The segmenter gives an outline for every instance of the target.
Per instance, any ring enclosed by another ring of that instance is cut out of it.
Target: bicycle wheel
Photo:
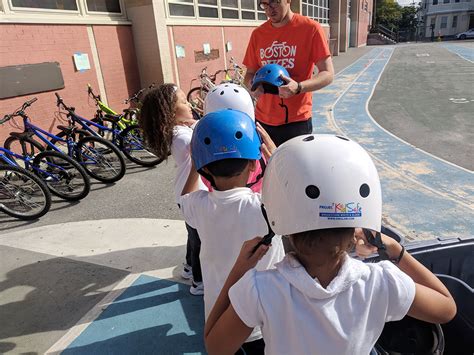
[[[0,210],[13,217],[25,220],[31,220],[39,218],[49,211],[51,204],[51,195],[45,184],[37,177],[26,170],[19,167],[11,166],[0,166]]]
[[[44,148],[41,144],[30,137],[23,137],[9,136],[4,143],[4,147],[8,150],[21,155],[32,158],[37,154],[44,150]],[[14,157],[7,153],[6,154],[11,160],[16,162],[19,167],[26,168],[24,161],[19,159],[15,159]]]
[[[204,101],[208,91],[206,88],[196,87],[190,90],[187,95],[187,100],[200,115],[203,115],[204,111]]]
[[[126,168],[124,158],[118,149],[112,143],[102,138],[89,136],[81,139],[76,146],[76,158],[81,164],[89,175],[95,179],[106,183],[110,183],[118,181],[124,176]]]
[[[127,127],[120,135],[121,137],[121,144],[120,149],[128,159],[137,164],[147,167],[154,166],[164,161],[145,148],[143,136],[141,128],[137,125]]]
[[[88,195],[90,190],[90,180],[85,170],[75,161],[69,157],[57,152],[51,151],[40,152],[34,159],[32,168],[35,174],[43,180],[53,194],[65,200],[72,201],[76,201],[82,199]]]

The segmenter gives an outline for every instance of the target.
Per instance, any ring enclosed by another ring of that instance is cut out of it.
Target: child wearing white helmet
[[[255,121],[255,110],[252,98],[247,90],[241,86],[233,83],[225,83],[218,85],[207,94],[204,103],[204,114],[226,109],[238,110],[245,113]],[[247,185],[253,192],[261,192],[264,169],[266,163],[262,157],[257,163],[256,169],[251,172]]]
[[[180,201],[182,211],[187,223],[198,230],[201,240],[201,253],[200,257],[205,291],[204,298],[205,314],[207,318],[238,255],[243,242],[252,238],[256,235],[265,235],[270,230],[262,213],[260,194],[254,192],[246,186],[251,171],[255,169],[256,163],[261,157],[261,142],[254,122],[245,112],[229,109],[209,113],[200,120],[194,131],[191,146],[192,159],[196,170],[192,169],[183,191],[183,195]],[[235,350],[243,354],[263,354],[264,345],[260,329],[255,327]],[[273,249],[255,266],[259,270],[266,270],[283,259],[284,251],[280,236],[276,236],[273,241]],[[199,178],[198,172],[206,177],[213,185],[213,191],[196,191]],[[266,141],[268,147],[271,142]]]
[[[268,354],[358,354],[369,354],[381,333],[385,323],[401,319],[406,315],[429,322],[442,323],[450,321],[456,315],[456,306],[452,297],[441,281],[407,252],[393,239],[382,235],[379,254],[385,254],[389,260],[368,264],[350,257],[347,253],[355,243],[359,256],[367,256],[378,250],[368,242],[380,236],[382,205],[380,183],[376,168],[366,151],[355,142],[343,137],[328,135],[308,135],[293,138],[276,149],[269,161],[265,175],[262,198],[271,228],[278,234],[289,235],[295,251],[285,256],[284,260],[276,265],[276,269],[258,272],[252,266],[272,248],[261,243],[258,237],[244,243],[239,256],[206,323],[205,342],[209,354],[232,354],[255,326],[261,327]],[[356,233],[355,228],[364,228],[370,240],[359,229]]]

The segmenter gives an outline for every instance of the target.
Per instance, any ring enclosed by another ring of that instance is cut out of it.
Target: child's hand
[[[369,243],[364,234],[362,229],[360,228],[356,228],[355,231],[354,235],[356,247],[355,248],[356,253],[360,258],[364,259],[374,253],[377,252],[377,247],[376,247]]]
[[[271,245],[260,245],[257,250],[253,254],[253,250],[256,246],[262,239],[262,237],[256,237],[252,239],[245,241],[242,246],[240,253],[234,265],[232,272],[238,273],[241,277],[249,270],[256,266],[258,262],[267,252],[270,246]]]
[[[256,126],[257,130],[261,137],[263,141],[262,145],[261,146],[261,152],[264,157],[267,162],[277,147],[271,138],[265,130],[260,124],[259,122],[256,122]]]
[[[256,89],[254,91],[250,91],[250,95],[256,100],[258,100],[260,96],[264,94],[264,91],[261,85],[258,85]]]

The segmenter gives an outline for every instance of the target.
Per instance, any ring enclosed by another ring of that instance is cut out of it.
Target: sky
[[[397,0],[398,4],[403,6],[408,5],[409,5],[413,4],[413,0]],[[420,0],[416,0],[415,3],[416,6]]]

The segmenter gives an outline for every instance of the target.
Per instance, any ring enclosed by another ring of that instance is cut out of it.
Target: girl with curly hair
[[[197,122],[194,118],[192,110],[184,92],[173,84],[163,84],[152,90],[145,96],[141,110],[139,122],[144,134],[145,141],[154,154],[163,159],[167,159],[171,152],[176,165],[176,174],[174,188],[176,203],[178,202],[190,171],[192,164],[190,152],[190,144],[194,126]],[[192,285],[189,292],[194,295],[200,295],[204,294],[199,256],[201,243],[197,231],[186,223],[188,234],[186,257],[186,262],[181,276],[186,279],[192,279]],[[199,180],[199,189],[207,189],[203,183]]]

